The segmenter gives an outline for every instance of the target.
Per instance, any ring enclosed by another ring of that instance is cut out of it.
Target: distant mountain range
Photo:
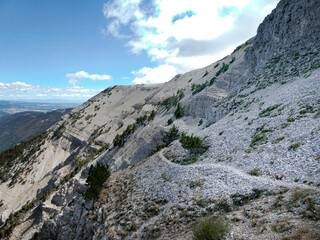
[[[0,117],[5,116],[3,115],[13,114],[21,112],[32,111],[42,112],[46,112],[53,111],[59,109],[74,108],[78,106],[80,104],[72,103],[42,103],[30,102],[14,101],[10,101],[0,100]]]
[[[13,114],[8,115],[0,117],[0,152],[4,150],[14,146],[18,143],[28,140],[37,135],[43,132],[60,120],[63,115],[71,111],[72,107],[67,109],[62,109],[44,113],[42,112],[34,112],[30,111]]]

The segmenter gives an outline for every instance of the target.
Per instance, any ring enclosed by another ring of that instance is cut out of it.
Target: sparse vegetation
[[[167,122],[168,125],[171,125],[173,123],[173,119],[171,118],[169,118]]]
[[[52,139],[56,139],[61,137],[65,129],[65,122],[64,122],[53,132]]]
[[[144,116],[140,117],[137,118],[135,123],[127,125],[126,131],[125,129],[122,134],[117,134],[114,139],[113,141],[113,145],[115,146],[122,147],[124,146],[124,144],[129,137],[131,135],[134,133],[138,126],[143,125],[145,125],[148,121],[152,121],[156,115],[156,111],[152,110],[152,111],[149,116],[146,113]]]
[[[158,103],[158,105],[163,106],[164,106],[168,109],[166,110],[170,110],[171,107],[176,106],[177,106],[178,102],[185,96],[184,93],[183,89],[179,89],[177,92],[177,94],[175,94],[172,96]]]
[[[276,144],[285,139],[285,137],[283,136],[281,136],[279,137],[273,141],[272,140],[272,144]]]
[[[208,148],[208,147],[203,144],[203,143],[206,138],[205,136],[202,140],[200,137],[191,135],[192,136],[189,136],[184,133],[182,133],[179,140],[183,148],[188,149],[190,153],[189,159],[187,159],[182,163],[184,164],[188,164],[193,163],[197,161],[198,156],[202,155]]]
[[[201,84],[192,84],[191,88],[192,92],[193,96],[194,95],[200,92],[206,88],[207,87],[213,85],[214,81],[215,83],[216,77],[214,77],[209,81],[211,82],[207,81],[205,83]]]
[[[301,201],[303,200],[310,195],[315,194],[316,192],[316,190],[309,188],[302,189],[300,188],[296,188],[292,194],[291,197],[292,201],[295,202]]]
[[[278,223],[271,226],[273,227],[271,227],[274,232],[281,233],[288,231],[293,227],[287,222],[280,222],[282,223]]]
[[[229,63],[229,64],[233,64],[231,63],[235,62],[236,59],[235,56],[233,56]]]
[[[30,202],[26,203],[20,210],[14,213],[11,213],[9,217],[6,221],[1,227],[0,234],[0,238],[9,237],[12,232],[14,228],[18,225],[20,220],[24,215],[25,213],[34,207],[41,202],[47,199],[47,198],[51,193],[55,191],[63,184],[68,181],[78,173],[84,165],[91,161],[96,155],[109,148],[109,144],[106,144],[103,146],[98,150],[94,151],[90,154],[88,156],[86,159],[79,161],[77,166],[68,174],[61,179],[58,184],[57,183],[54,187],[47,190],[39,197]]]
[[[165,133],[165,135],[162,140],[163,140],[163,141],[165,145],[166,146],[167,146],[172,142],[178,139],[179,139],[180,135],[179,130],[174,124],[169,131]]]
[[[223,63],[223,65],[218,71],[216,74],[216,78],[217,77],[228,70],[229,68],[229,64],[227,64]]]
[[[148,118],[148,121],[150,121],[154,120],[155,117],[157,112],[154,110],[152,110],[152,111]]]
[[[200,148],[203,147],[203,142],[206,138],[206,137],[202,139],[201,138],[197,136],[193,136],[193,134],[190,136],[189,136],[184,133],[182,133],[181,137],[180,142],[183,148],[190,149]]]
[[[117,134],[113,141],[113,145],[116,146],[123,147],[125,142],[130,135],[135,132],[137,125],[135,122],[134,124],[132,124],[128,125],[126,129],[121,135]],[[138,120],[137,121],[138,123]],[[140,124],[140,121],[139,122]]]
[[[274,105],[262,110],[259,114],[259,117],[266,117],[270,115],[272,111],[276,109],[280,106],[281,106],[281,104],[278,104]]]
[[[256,168],[253,169],[248,172],[249,175],[254,176],[260,176],[261,174],[260,169]]]
[[[183,117],[183,108],[180,102],[179,102],[176,110],[174,115],[175,115],[176,118],[180,118]]]
[[[300,143],[296,142],[298,143],[292,143],[288,148],[288,150],[292,150],[297,149],[300,145]]]
[[[43,132],[45,133],[40,134],[29,140],[19,144],[15,146],[0,153],[0,162],[1,166],[0,171],[0,181],[4,182],[10,179],[10,175],[11,173],[13,175],[12,180],[11,178],[12,182],[10,185],[14,184],[19,174],[15,174],[10,170],[14,167],[19,163],[26,163],[30,161],[32,157],[36,152],[40,150],[40,146],[42,145],[43,141],[47,135],[47,132]]]
[[[200,92],[204,89],[209,85],[209,83],[207,80],[205,83],[201,84],[193,84],[191,90],[192,88],[192,94],[194,95]]]
[[[201,220],[193,227],[194,240],[219,240],[223,239],[228,232],[229,230],[229,224],[221,217],[209,217]]]
[[[266,143],[268,139],[265,133],[255,133],[253,137],[252,138],[251,142],[250,147],[255,147],[253,146],[260,145]]]

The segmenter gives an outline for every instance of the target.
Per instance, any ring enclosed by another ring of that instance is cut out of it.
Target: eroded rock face
[[[213,98],[205,95],[201,95],[194,98],[190,101],[188,102],[184,108],[184,113],[188,116],[199,117],[207,119],[210,122],[216,122],[221,119],[225,116],[225,114],[222,109],[218,106],[217,105],[217,101]]]
[[[288,0],[281,0],[276,9],[268,16],[265,19],[259,27],[256,36],[254,40],[252,49],[248,51],[247,58],[254,65],[254,69],[257,71],[262,69],[268,61],[275,57],[279,56],[287,51],[296,51],[301,54],[309,48],[315,49],[319,50],[320,42],[320,22],[319,18],[320,14],[320,2],[317,0],[298,0],[294,1]]]

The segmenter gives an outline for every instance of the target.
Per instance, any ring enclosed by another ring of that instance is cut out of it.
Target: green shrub
[[[216,78],[217,77],[228,70],[229,68],[229,64],[227,64],[223,63],[223,65],[218,71],[216,74]]]
[[[214,81],[215,83],[216,77],[214,77],[210,80],[209,84],[210,86],[213,85]]]
[[[288,150],[292,150],[297,149],[300,145],[300,143],[295,143],[291,144],[288,148]]]
[[[174,124],[171,129],[167,132],[166,131],[165,135],[162,140],[164,142],[165,146],[167,146],[174,141],[178,139],[179,139],[180,135],[179,130]]]
[[[183,117],[183,108],[180,102],[179,102],[176,110],[174,115],[175,115],[176,118],[180,118]]]
[[[114,139],[113,141],[113,145],[116,146],[123,147],[125,142],[129,136],[135,132],[138,122],[138,120],[137,119],[137,123],[135,123],[128,125],[126,129],[121,135],[117,134]],[[145,118],[143,117],[142,117],[143,119]],[[139,123],[141,124],[140,121]]]
[[[208,86],[209,86],[210,83],[207,81],[205,83],[201,84],[193,84],[192,87],[192,92],[193,90],[192,94],[194,95],[200,92]]]
[[[256,168],[251,170],[247,173],[252,176],[257,176],[261,175],[260,169]]]
[[[214,217],[209,217],[204,219],[200,220],[198,224],[194,226],[192,230],[193,230],[194,240],[219,240],[224,238],[228,232],[229,230],[229,226],[228,224],[223,218],[219,217],[220,218]]]
[[[201,118],[198,124],[198,126],[201,126],[203,124],[203,120]]]
[[[182,147],[187,149],[201,147],[202,145],[203,140],[200,140],[202,139],[196,136],[193,136],[193,134],[190,136],[189,136],[184,133],[182,133],[180,141],[182,146]]]
[[[148,121],[150,121],[154,120],[155,117],[157,112],[153,110],[152,111],[148,118]]]
[[[91,165],[90,170],[89,168],[88,176],[86,182],[88,186],[88,188],[84,196],[88,199],[94,199],[98,198],[100,191],[101,193],[103,183],[109,178],[110,174],[109,167],[99,163],[95,166]]]
[[[149,117],[145,114],[146,115],[137,118],[136,120],[136,124],[139,125],[144,125],[148,118]]]
[[[170,125],[173,123],[173,119],[171,117],[169,120],[168,118],[167,124]]]
[[[177,92],[178,99],[181,100],[183,97],[184,99],[185,94],[184,96],[184,91],[181,89],[180,88]]]
[[[177,94],[175,94],[172,96],[158,103],[161,106],[166,106],[167,110],[168,110],[172,107],[177,105],[179,101],[180,100],[185,96],[184,93],[183,89],[179,89],[177,92]]]

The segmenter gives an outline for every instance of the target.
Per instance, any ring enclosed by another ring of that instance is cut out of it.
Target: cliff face
[[[283,54],[292,54],[296,56],[302,54],[307,54],[311,50],[317,52],[319,51],[320,43],[320,23],[319,18],[320,10],[319,1],[315,0],[298,0],[293,2],[289,0],[280,1],[276,9],[273,10],[271,14],[267,16],[258,29],[257,34],[253,42],[253,52],[250,60],[254,62],[255,70],[259,70],[265,67],[266,63],[273,58],[281,56]]]
[[[319,17],[320,1],[289,1],[283,0],[260,26],[256,37],[241,46],[229,56],[209,66],[177,76],[167,83],[155,85],[113,86],[107,89],[68,114],[39,138],[23,146],[21,154],[14,158],[0,156],[3,163],[0,190],[2,222],[0,237],[10,239],[117,239],[192,239],[192,226],[198,218],[213,215],[225,215],[233,225],[227,239],[279,239],[283,237],[311,237],[319,235],[318,227],[320,204],[319,182],[320,130],[320,94]],[[108,164],[112,171],[111,176],[104,184],[98,198],[93,201],[84,198],[89,167],[98,163]],[[181,104],[183,115],[175,113]],[[178,135],[173,125],[178,129]]]

